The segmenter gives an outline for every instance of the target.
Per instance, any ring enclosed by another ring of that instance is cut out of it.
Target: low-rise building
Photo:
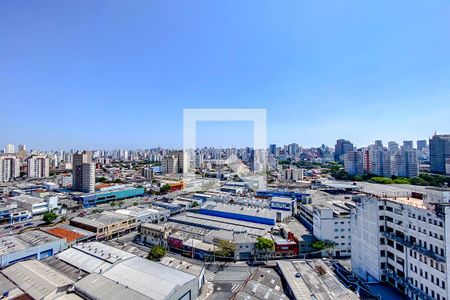
[[[332,257],[347,257],[351,256],[351,237],[350,214],[351,209],[342,202],[334,202],[329,205],[314,205],[314,209],[313,234],[317,239],[332,242],[334,245],[332,252]]]
[[[156,245],[167,246],[167,239],[172,229],[164,224],[145,223],[140,226],[139,230],[140,236],[140,241],[144,243],[144,244],[148,244],[154,246]]]
[[[136,229],[138,224],[136,218],[134,217],[107,211],[106,211],[101,213],[95,214],[87,215],[83,217],[76,217],[71,219],[70,222],[71,225],[96,233],[96,238],[97,240],[113,238],[125,233],[128,233]]]
[[[218,230],[214,230],[205,235],[204,241],[212,244],[216,245],[222,240],[233,242],[236,246],[235,252],[234,256],[235,260],[247,260],[251,259],[255,255],[255,251],[256,237],[248,235],[246,231],[236,231]]]
[[[134,256],[130,258],[123,260],[102,271],[101,274],[93,273],[76,282],[74,286],[76,293],[86,299],[117,299],[119,294],[122,299],[165,300],[196,299],[199,293],[199,284],[198,277],[146,259]]]
[[[155,223],[166,222],[170,215],[170,211],[166,209],[158,207],[152,208],[145,206],[135,206],[125,209],[121,209],[114,211],[117,213],[136,218],[136,219],[139,224],[150,223]]]
[[[45,232],[38,230],[33,230],[13,235],[0,237],[0,267],[4,267],[19,261],[30,259],[41,259],[55,254],[67,248],[67,245],[64,239],[58,238]]]
[[[40,198],[26,195],[19,195],[21,196],[11,197],[7,199],[8,203],[17,203],[18,208],[22,208],[25,209],[29,211],[34,215],[42,214],[49,211],[49,202],[46,202],[45,199]]]
[[[357,294],[342,284],[338,278],[326,263],[321,260],[304,260],[300,261],[280,260],[277,263],[277,269],[285,284],[285,291],[289,298],[294,300],[313,299],[338,299],[355,300],[359,299]]]
[[[99,204],[120,200],[142,196],[145,192],[145,188],[138,188],[129,186],[125,186],[121,185],[121,186],[108,189],[108,190],[88,194],[84,195],[79,195],[74,197],[74,200],[80,203],[86,208],[95,206]]]
[[[24,292],[24,299],[29,299],[25,296],[28,295],[34,299],[56,299],[63,296],[72,285],[75,282],[61,273],[41,262],[36,260],[26,260],[28,261],[19,262],[3,270],[2,273],[18,287]]]

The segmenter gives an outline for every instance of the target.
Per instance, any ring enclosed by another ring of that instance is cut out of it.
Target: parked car
[[[25,223],[24,226],[25,227],[31,226],[34,224],[31,222],[27,222],[29,223]]]

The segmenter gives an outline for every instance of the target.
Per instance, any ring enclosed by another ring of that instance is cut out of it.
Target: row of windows
[[[340,236],[341,239],[345,239],[347,237],[345,236]],[[339,236],[335,236],[334,239],[339,239]],[[351,236],[348,236],[348,239],[351,239]]]
[[[417,266],[410,263],[410,270],[415,273],[428,280],[429,279],[428,272],[423,270],[424,269],[420,268],[418,270]],[[439,287],[440,287],[445,290],[446,288],[445,281],[441,280],[437,277],[436,277],[432,274],[430,274],[430,281]]]
[[[442,221],[431,218],[428,218],[428,223],[436,226],[443,227],[443,223]],[[417,217],[417,221],[418,220],[425,223],[427,222],[427,217],[425,216],[418,215]],[[416,214],[414,213],[409,213],[408,216],[415,219],[416,218]]]
[[[428,235],[435,238],[443,241],[444,240],[444,236],[441,234],[433,233],[432,231],[428,231]],[[418,227],[418,232],[425,234],[427,234],[427,230],[424,228]],[[413,230],[416,230],[416,226],[411,224],[409,224],[409,228]]]
[[[443,273],[445,273],[445,264],[441,263],[438,262],[432,259],[429,259],[425,256],[421,254],[419,254],[415,251],[411,249],[409,251],[410,256],[416,259],[420,259],[418,260],[426,264],[435,269]]]
[[[429,294],[429,289],[426,285],[424,288],[423,283],[418,284],[417,280],[414,280],[414,287],[415,285],[418,289],[419,287],[421,291],[427,293],[425,294]],[[442,296],[442,297],[432,289],[431,290],[431,297],[438,300],[446,300],[446,298]]]

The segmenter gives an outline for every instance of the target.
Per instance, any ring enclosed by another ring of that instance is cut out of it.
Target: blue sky
[[[435,132],[450,133],[450,1],[211,1],[86,1],[5,0],[0,2],[0,143],[26,144],[30,147],[50,149],[137,148],[156,146],[178,147],[182,145],[182,108],[266,108],[268,119],[268,142],[280,144],[295,142],[307,146],[326,144],[334,145],[336,138],[348,138],[361,147],[376,139],[395,140],[427,138]],[[251,135],[251,126],[224,123],[201,127],[198,132],[205,134],[200,140],[203,145],[245,145]]]

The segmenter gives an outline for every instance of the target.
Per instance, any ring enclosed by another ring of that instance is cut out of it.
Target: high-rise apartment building
[[[45,178],[49,177],[49,160],[47,157],[40,155],[33,155],[28,158],[27,159],[27,174],[28,178]]]
[[[0,156],[0,182],[5,182],[10,181],[10,180],[20,176],[20,160],[15,157],[16,156]]]
[[[93,193],[95,190],[95,165],[92,161],[91,153],[85,151],[81,153],[78,152],[73,154],[73,158],[72,159],[73,163],[72,184],[72,189],[78,191],[89,193]]]
[[[414,149],[413,145],[413,141],[403,141],[403,150],[408,150],[406,151],[412,150]]]
[[[15,154],[15,145],[11,144],[6,144],[5,149],[5,153],[8,154]]]
[[[335,161],[343,161],[343,155],[347,154],[349,151],[353,150],[354,146],[353,145],[350,141],[342,139],[338,139],[335,146],[335,157],[334,155]]]
[[[450,135],[435,135],[429,140],[430,156],[430,171],[434,173],[446,173],[446,160],[450,158]]]
[[[393,141],[389,141],[391,142],[388,142],[388,148],[389,152],[393,154],[394,153],[398,151],[399,149],[399,144]]]
[[[412,149],[413,150],[404,150],[398,151],[395,155],[395,172],[392,172],[392,174],[401,177],[405,177],[410,178],[419,176],[419,169],[418,154],[416,150]]]
[[[389,151],[385,149],[380,148],[382,149],[376,147],[372,154],[373,159],[372,166],[372,173],[376,175],[386,177],[390,177],[391,175],[391,155]]]
[[[364,174],[364,151],[362,150],[352,150],[345,154],[344,157],[344,168],[347,173],[354,176],[356,175],[360,175],[360,176]]]
[[[417,140],[417,149],[420,151],[422,151],[426,149],[427,147],[428,149],[427,140]]]
[[[277,145],[275,144],[271,144],[269,147],[269,153],[275,156],[277,155]]]
[[[412,299],[433,299],[446,300],[450,299],[450,246],[450,206],[437,200],[430,199],[434,204],[418,199],[396,197],[388,199],[362,197],[351,215],[351,255],[352,271],[367,282],[387,282]],[[443,193],[437,190],[432,193]]]
[[[299,150],[299,145],[296,143],[292,143],[288,145],[288,152],[290,156],[294,156],[298,154]]]
[[[183,173],[184,155],[183,151],[174,151],[165,156],[162,160],[161,165],[161,170],[163,174],[170,174]]]

